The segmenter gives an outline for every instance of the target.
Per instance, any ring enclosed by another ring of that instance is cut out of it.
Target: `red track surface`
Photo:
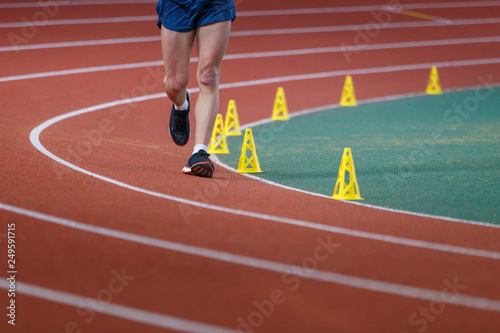
[[[460,293],[500,302],[500,284],[495,280],[500,272],[498,259],[477,257],[373,240],[276,222],[269,218],[257,218],[187,205],[123,188],[70,169],[41,154],[30,142],[30,132],[44,121],[72,111],[145,93],[139,88],[148,77],[148,94],[163,92],[155,80],[164,72],[160,66],[1,82],[1,180],[0,203],[110,229],[297,266],[314,257],[321,238],[339,245],[328,258],[318,263],[317,270],[442,292],[453,279],[467,288]],[[465,306],[439,303],[444,299],[419,299],[297,277],[172,251],[64,227],[1,209],[2,233],[6,233],[8,221],[16,221],[17,281],[88,298],[99,298],[99,292],[108,287],[115,269],[136,277],[114,296],[111,303],[237,330],[239,317],[263,319],[254,332],[492,332],[500,326],[499,310],[481,310]],[[214,180],[185,176],[180,171],[192,149],[174,146],[166,129],[170,106],[166,97],[127,105],[127,109],[109,108],[63,120],[43,131],[39,140],[53,154],[88,171],[144,189],[186,199],[239,210],[448,245],[500,252],[500,229],[373,209],[274,187],[217,167]],[[500,57],[498,43],[364,51],[353,55],[349,64],[343,53],[334,53],[228,60],[224,61],[221,84],[292,75],[389,66]],[[0,52],[1,77],[61,70],[161,60],[160,42],[141,43]],[[91,319],[72,306],[24,295],[21,289],[16,295],[17,313],[16,327],[7,324],[4,314],[1,325],[14,332],[77,332],[72,325],[84,332],[169,332],[159,327],[100,313]],[[221,111],[230,99],[236,99],[242,124],[270,117],[276,87],[283,85],[291,112],[339,102],[344,76],[221,89]],[[233,54],[337,46],[343,42],[352,45],[358,31],[232,37],[227,55]],[[159,35],[154,21],[111,24],[42,26],[29,44]],[[319,26],[364,25],[374,19],[368,11],[359,13],[238,17],[232,31],[297,28]],[[356,93],[362,99],[423,91],[429,69],[354,76]],[[381,30],[369,44],[454,38],[498,36],[499,24],[408,28]],[[62,7],[54,19],[155,15],[154,4],[79,6]],[[439,72],[445,89],[480,85],[478,76],[499,78],[500,64],[442,68]],[[239,1],[237,11],[336,6],[329,1],[260,1]],[[467,9],[423,9],[417,11],[450,19],[499,17],[498,6]],[[273,290],[281,290],[286,298],[269,316],[257,315],[255,302],[268,301]],[[1,22],[19,22],[36,14],[39,8],[0,9]],[[83,131],[96,131],[104,120],[113,127],[110,133],[95,138],[97,144],[88,146]],[[391,14],[391,22],[419,21],[411,17]],[[387,4],[382,1],[356,1],[356,5]],[[4,28],[2,33],[21,33],[21,28]],[[413,314],[430,307],[429,317]],[[1,37],[0,46],[10,46],[7,38]],[[0,275],[6,275],[4,258]]]

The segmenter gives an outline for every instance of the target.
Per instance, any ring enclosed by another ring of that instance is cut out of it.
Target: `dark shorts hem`
[[[233,0],[205,0],[185,1],[159,0],[156,7],[158,15],[157,25],[160,29],[162,25],[169,30],[179,32],[189,32],[206,25],[213,23],[229,21],[234,21],[236,17],[235,7]]]

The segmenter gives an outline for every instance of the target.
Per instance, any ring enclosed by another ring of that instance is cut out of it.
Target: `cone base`
[[[261,170],[239,170],[239,169],[235,172],[240,173],[263,173],[263,171]]]
[[[285,121],[290,119],[287,115],[286,117],[284,116],[281,116],[277,117],[271,117],[272,120]]]
[[[340,106],[345,106],[352,107],[357,106],[357,103],[355,102],[342,102],[341,101]]]
[[[366,200],[363,198],[359,197],[355,195],[334,195],[330,198],[337,200]]]

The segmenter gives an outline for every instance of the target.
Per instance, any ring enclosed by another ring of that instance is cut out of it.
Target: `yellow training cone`
[[[360,195],[358,183],[356,177],[354,164],[352,154],[350,148],[345,148],[340,165],[339,172],[336,184],[332,198],[340,200],[363,200]]]
[[[243,140],[242,150],[238,166],[237,173],[258,173],[263,172],[260,167],[260,165],[256,151],[252,132],[250,128],[247,128],[245,132],[244,141]],[[250,156],[247,155],[249,152]]]
[[[218,113],[215,123],[210,142],[208,153],[213,154],[228,154],[230,153],[228,149],[227,140],[225,135],[223,122],[222,115]]]
[[[432,95],[437,95],[442,93],[440,81],[437,69],[434,65],[431,70],[426,91],[427,94]]]
[[[289,120],[287,103],[285,97],[284,90],[281,86],[277,90],[277,92],[275,100],[273,109],[273,113],[271,119],[276,120]]]
[[[230,100],[229,102],[225,120],[225,135],[228,136],[237,136],[242,135],[240,128],[239,118],[237,112],[236,104],[234,100]]]
[[[344,85],[340,103],[341,106],[355,106],[357,105],[355,93],[352,78],[349,74],[346,78]]]

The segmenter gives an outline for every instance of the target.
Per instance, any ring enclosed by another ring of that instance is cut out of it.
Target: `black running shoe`
[[[209,154],[204,150],[200,150],[200,151],[192,155],[189,159],[186,165],[181,171],[187,174],[191,174],[203,177],[212,178],[214,170],[214,166],[209,158],[210,154]]]
[[[189,119],[190,105],[186,111],[175,110],[175,105],[173,105],[171,111],[169,127],[170,136],[176,145],[182,146],[186,145],[189,139],[190,133],[190,126]],[[186,98],[189,104],[190,104],[190,97],[189,92],[186,92]]]

